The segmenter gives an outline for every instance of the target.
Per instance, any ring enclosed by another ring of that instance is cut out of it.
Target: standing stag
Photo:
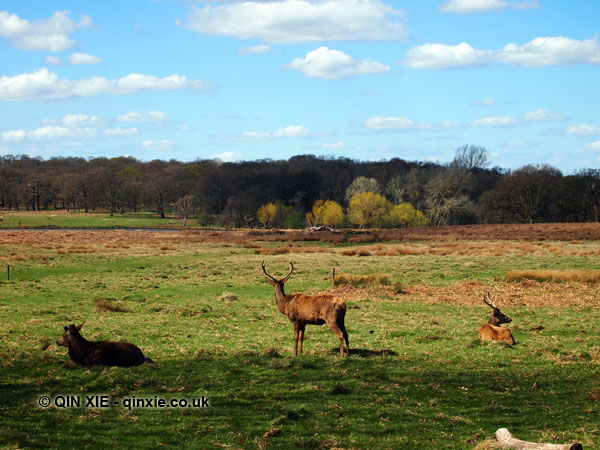
[[[290,272],[279,280],[268,274],[263,260],[261,268],[267,277],[266,281],[273,286],[277,308],[283,314],[293,323],[295,344],[294,349],[294,356],[298,355],[298,343],[300,339],[300,353],[302,353],[305,328],[306,324],[322,325],[326,323],[338,338],[340,347],[340,356],[344,356],[344,339],[346,344],[346,355],[350,355],[348,336],[344,323],[346,308],[344,301],[331,295],[307,295],[299,293],[290,295],[286,295],[284,291],[284,285],[292,274],[294,267],[290,260]]]
[[[479,339],[485,341],[502,341],[512,345],[514,345],[515,341],[509,328],[499,326],[504,323],[511,323],[512,319],[507,316],[500,311],[499,307],[496,306],[494,301],[491,301],[489,291],[483,298],[484,303],[492,309],[488,322],[481,327],[478,333]]]

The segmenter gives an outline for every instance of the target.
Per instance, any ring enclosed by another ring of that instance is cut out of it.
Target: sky
[[[466,144],[486,147],[493,165],[513,170],[526,164],[549,164],[569,174],[584,168],[600,168],[600,2],[587,0],[431,0],[416,1],[336,0],[223,1],[137,0],[90,2],[59,0],[1,0],[0,15],[0,155],[28,155],[36,158],[133,156],[143,161],[217,159],[224,161],[283,159],[302,154],[372,161],[400,158],[411,161],[450,162],[458,148]]]

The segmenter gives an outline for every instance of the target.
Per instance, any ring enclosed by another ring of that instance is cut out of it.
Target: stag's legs
[[[347,353],[346,351],[348,357],[350,355],[349,342],[348,338],[348,334],[345,328],[345,326],[343,322],[339,323],[338,322],[338,327],[339,327],[343,334],[343,337],[346,343]]]
[[[300,353],[303,353],[303,344],[305,328],[305,324],[303,324],[299,326],[300,347]]]
[[[339,339],[340,349],[340,356],[344,356],[344,339],[346,339],[346,343],[348,341],[347,334],[344,327],[344,331],[340,330],[339,324],[334,323],[330,323],[328,324],[330,328],[338,338]],[[349,354],[349,346],[348,348],[348,356]]]
[[[294,324],[294,338],[295,342],[294,349],[294,356],[297,356],[298,352],[298,342],[300,330],[299,328],[299,324],[295,323]]]

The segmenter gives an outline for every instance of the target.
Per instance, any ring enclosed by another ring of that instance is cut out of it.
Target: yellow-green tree
[[[332,200],[316,200],[310,212],[306,213],[306,219],[308,224],[313,226],[317,225],[332,226],[340,226],[344,220],[344,215],[343,208],[336,202]]]
[[[402,204],[393,206],[389,211],[385,218],[386,225],[390,227],[405,227],[424,226],[428,224],[429,220],[422,212],[417,210],[409,203],[402,203]]]
[[[258,209],[257,213],[257,217],[259,222],[263,223],[265,228],[269,228],[273,226],[273,223],[278,211],[278,205],[272,202],[263,205]]]
[[[385,217],[391,208],[390,202],[381,195],[370,192],[362,192],[354,195],[350,201],[348,209],[348,217],[351,223],[358,225],[362,228],[365,227],[380,226],[384,221]]]

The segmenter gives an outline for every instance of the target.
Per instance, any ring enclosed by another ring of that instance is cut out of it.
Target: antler
[[[266,269],[265,268],[265,262],[263,259],[262,264],[262,269],[266,276],[273,280],[273,281],[277,281],[274,277],[267,273]]]
[[[491,300],[491,297],[489,292],[488,292],[484,295],[483,299],[484,303],[491,307],[491,308],[495,309],[498,307],[495,305],[495,301],[488,302],[487,298]]]
[[[287,274],[282,278],[280,280],[276,280],[272,275],[268,274],[265,268],[265,262],[263,259],[262,264],[262,268],[265,275],[274,281],[277,282],[277,281],[285,283],[292,273],[294,268],[293,263],[289,261],[291,268]]]

